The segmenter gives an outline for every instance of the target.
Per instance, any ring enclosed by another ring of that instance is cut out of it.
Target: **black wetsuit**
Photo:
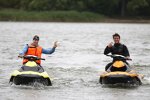
[[[125,57],[130,56],[128,49],[124,44],[119,43],[117,44],[113,44],[115,45],[109,48],[108,46],[107,46],[104,51],[104,54],[107,55],[109,53],[113,54],[117,54],[125,56]],[[111,66],[113,62],[112,62],[108,64],[107,64],[105,68],[106,71],[110,66]],[[128,64],[126,61],[125,62]]]

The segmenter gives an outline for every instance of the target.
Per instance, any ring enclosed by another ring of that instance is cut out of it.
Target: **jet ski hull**
[[[40,83],[46,86],[51,86],[52,84],[50,79],[47,73],[45,72],[41,73],[29,71],[25,72],[20,72],[17,70],[18,71],[14,71],[12,75],[11,74],[10,82],[15,84],[16,85],[30,85],[36,82]]]
[[[124,84],[128,84],[137,85],[141,85],[142,83],[138,76],[132,76],[124,74],[117,74],[119,73],[116,74],[112,73],[114,74],[105,75],[101,75],[99,82],[102,84],[121,84],[119,83]]]
[[[102,84],[121,84],[119,83],[124,84],[139,85],[143,84],[142,83],[141,80],[143,77],[143,75],[138,74],[133,70],[131,68],[127,62],[125,61],[128,60],[133,60],[129,58],[121,55],[106,55],[109,56],[112,58],[113,58],[113,62],[108,66],[106,67],[108,67],[106,71],[100,75],[99,83],[100,82]]]

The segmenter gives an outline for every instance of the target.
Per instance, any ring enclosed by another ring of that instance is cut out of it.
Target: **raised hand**
[[[54,44],[53,48],[54,46],[54,48],[58,47],[58,41],[55,41]]]
[[[113,42],[112,42],[108,44],[108,46],[110,49],[113,45]]]

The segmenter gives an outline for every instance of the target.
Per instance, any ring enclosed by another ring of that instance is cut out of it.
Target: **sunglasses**
[[[38,39],[34,39],[32,40],[39,41],[39,39]]]

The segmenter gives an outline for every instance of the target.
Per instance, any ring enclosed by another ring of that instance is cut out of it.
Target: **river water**
[[[55,23],[23,22],[0,22],[0,80],[0,100],[121,100],[119,99],[126,100],[149,100],[150,96],[150,38],[150,24],[135,24],[99,23]],[[8,84],[10,75],[13,70],[18,69],[21,65],[22,60],[17,58],[19,51],[21,51],[24,45],[32,42],[32,37],[36,34],[40,36],[40,45],[44,48],[48,48],[53,46],[54,41],[59,41],[59,46],[53,54],[49,55],[42,55],[43,58],[46,58],[46,61],[43,61],[42,64],[50,76],[52,80],[53,86],[49,87],[39,86],[41,87],[31,86],[18,86]],[[139,73],[144,75],[146,77],[142,80],[143,84],[141,86],[132,88],[128,87],[124,88],[120,87],[109,87],[99,84],[99,75],[104,71],[105,65],[111,61],[112,59],[105,56],[103,54],[104,49],[108,43],[112,42],[112,35],[116,32],[121,35],[121,43],[126,44],[130,52],[131,57],[133,60],[129,62],[135,70]]]

